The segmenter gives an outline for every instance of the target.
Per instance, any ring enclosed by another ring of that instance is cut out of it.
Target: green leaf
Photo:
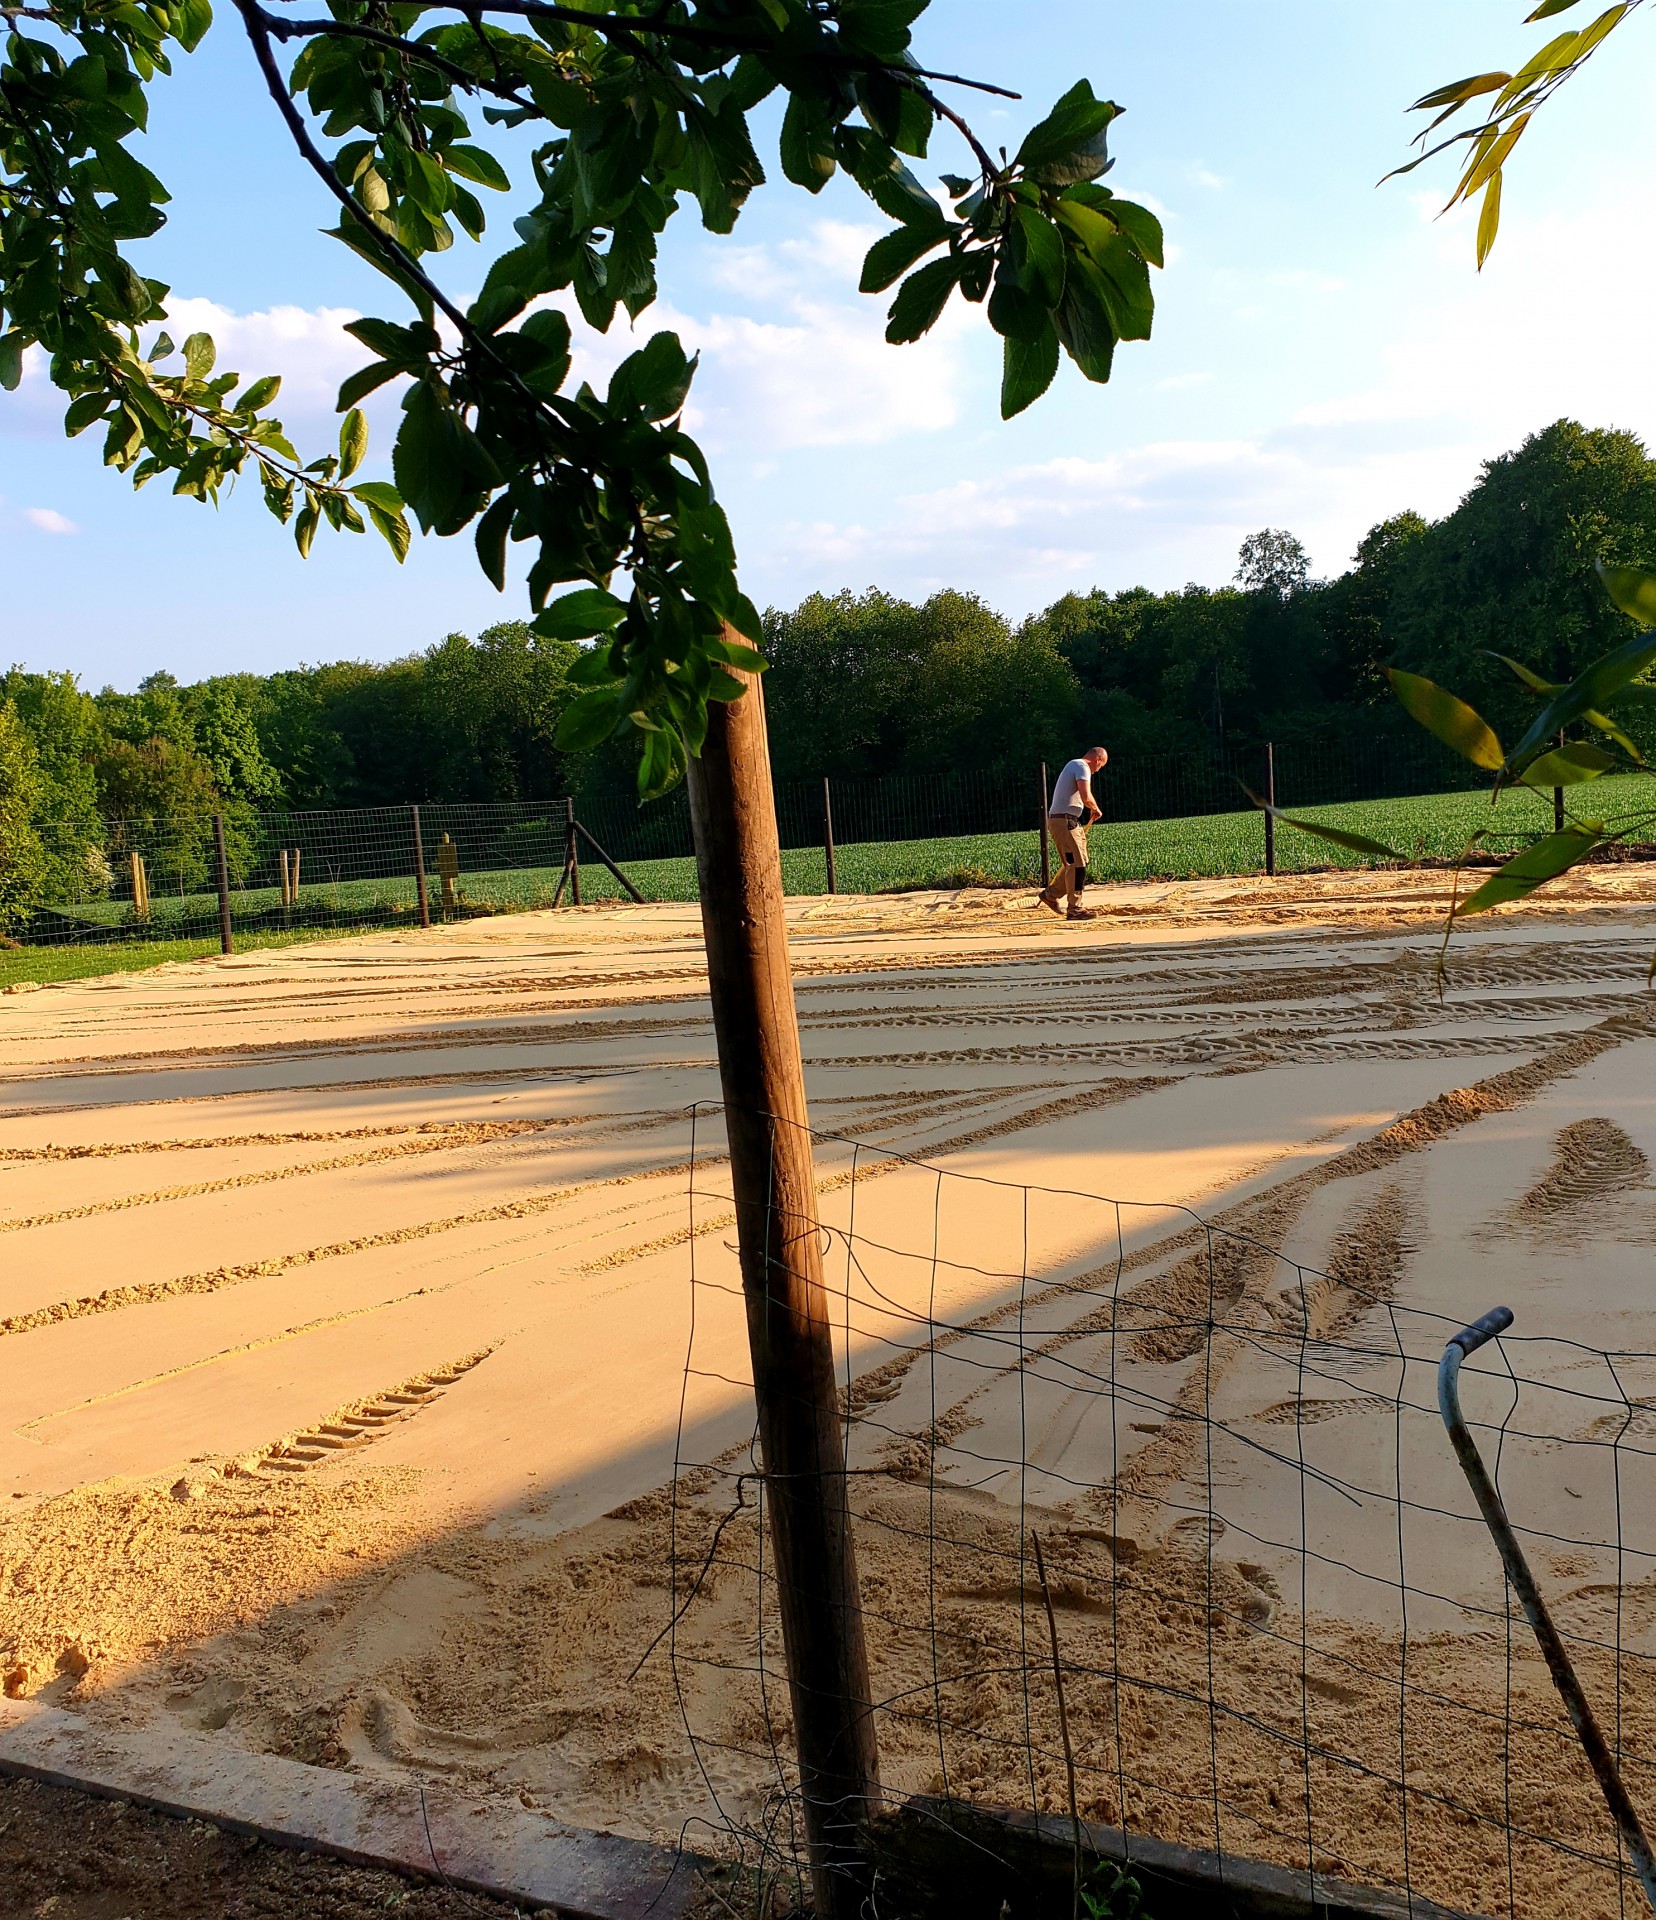
[[[1079,255],[1069,261],[1063,300],[1054,318],[1061,343],[1086,378],[1099,383],[1109,381],[1116,339],[1099,273],[1089,257]]]
[[[340,388],[336,403],[338,410],[345,410],[388,381],[404,373],[405,369],[389,361],[380,361],[361,369],[347,378]]]
[[[1059,341],[1057,332],[1050,322],[1032,341],[1008,336],[1003,344],[1002,419],[1010,419],[1030,405],[1046,391],[1055,376],[1059,360]]]
[[[1049,309],[1057,306],[1062,298],[1065,273],[1065,246],[1058,229],[1037,210],[1018,204],[1014,210],[1022,245],[1022,258],[1019,268],[1019,284]]]
[[[410,546],[411,532],[405,515],[401,512],[391,512],[371,502],[365,502],[371,520],[391,548],[399,564],[403,563]]]
[[[1256,808],[1281,823],[1348,850],[1391,860],[1402,860],[1405,856],[1381,842],[1342,829],[1293,817],[1270,805],[1244,785],[1243,790]]]
[[[1422,725],[1473,764],[1497,772],[1506,762],[1497,736],[1475,710],[1428,679],[1396,669],[1386,669],[1387,677],[1402,705]]]
[[[1546,681],[1526,665],[1500,653],[1491,653],[1491,657],[1501,661],[1529,690],[1544,696],[1555,694],[1560,690],[1559,684]]]
[[[506,546],[515,510],[511,495],[502,493],[488,508],[480,518],[474,536],[476,552],[482,569],[498,591],[504,591],[506,570]]]
[[[1551,834],[1509,860],[1469,897],[1455,908],[1456,919],[1524,897],[1579,862],[1597,846],[1605,836],[1584,824]]]
[[[216,358],[216,349],[212,338],[204,332],[196,332],[186,338],[183,348],[188,376],[194,380],[204,380],[211,374]]]
[[[240,412],[258,412],[272,402],[280,391],[282,380],[280,375],[269,375],[260,378],[251,383],[234,403],[234,410]]]
[[[1160,268],[1164,266],[1164,236],[1160,219],[1148,209],[1126,200],[1112,199],[1109,205],[1109,213],[1116,221],[1121,231],[1150,265]]]
[[[1502,89],[1513,77],[1505,71],[1480,74],[1435,90],[1415,101],[1409,111],[1428,111],[1438,108],[1460,106],[1475,97]],[[1576,0],[1564,0],[1564,4],[1574,4]]]
[[[567,595],[544,609],[532,623],[532,630],[543,638],[570,640],[589,638],[612,630],[626,617],[627,604],[601,588],[589,587]]]
[[[1602,656],[1547,703],[1505,763],[1506,770],[1519,769],[1545,747],[1559,731],[1588,712],[1602,712],[1616,695],[1656,660],[1656,637],[1642,633]]]
[[[1119,111],[1114,103],[1097,101],[1088,82],[1083,79],[1060,99],[1050,114],[1027,134],[1015,157],[1015,164],[1048,185],[1063,185],[1095,178],[1108,169],[1104,132]]]
[[[940,228],[933,233],[914,226],[902,226],[875,242],[866,255],[859,284],[859,292],[870,293],[882,291],[917,261],[946,238],[946,229]]]
[[[790,94],[782,125],[779,148],[783,172],[789,180],[813,193],[820,192],[837,169],[837,162],[831,129],[823,125],[813,109],[814,103],[804,94],[796,92]]]
[[[1606,567],[1601,561],[1596,568],[1605,590],[1612,601],[1620,610],[1644,626],[1656,625],[1656,574],[1634,567]]]
[[[1118,233],[1101,249],[1092,255],[1116,333],[1121,340],[1148,340],[1151,336],[1154,313],[1154,299],[1147,265],[1127,239]]]
[[[1476,232],[1475,260],[1478,271],[1484,265],[1498,235],[1501,208],[1502,174],[1498,168],[1489,178],[1486,184]]]
[[[484,149],[471,145],[455,145],[444,150],[441,157],[448,171],[496,191],[509,190],[511,180],[498,160]]]
[[[613,410],[641,407],[649,419],[669,419],[682,410],[695,372],[696,362],[687,356],[677,335],[666,331],[655,334],[645,346],[622,362],[611,379],[607,400]]]
[[[294,524],[294,533],[298,550],[302,558],[308,557],[319,522],[319,513],[314,500],[307,498],[306,504],[300,509]]]
[[[959,277],[960,261],[958,256],[932,262],[913,273],[902,283],[889,311],[886,340],[894,345],[920,339],[939,318]]]
[[[21,381],[24,340],[21,331],[15,329],[0,336],[0,387],[7,391],[15,391]]]
[[[1542,4],[1526,17],[1525,24],[1535,23],[1553,16],[1579,4],[1579,0],[1542,0]]]
[[[346,416],[341,425],[339,437],[340,459],[339,476],[341,480],[348,478],[357,468],[366,454],[369,442],[369,432],[366,420],[360,410],[353,408]]]
[[[1560,788],[1597,778],[1618,764],[1615,756],[1589,743],[1573,743],[1553,750],[1530,762],[1520,777],[1523,784],[1538,789]]]
[[[405,504],[398,490],[388,482],[378,481],[364,481],[349,489],[353,497],[372,507],[391,513],[401,513]]]
[[[561,751],[580,752],[595,747],[614,732],[619,719],[616,688],[611,687],[591,689],[571,702],[560,716],[555,736],[555,744]]]

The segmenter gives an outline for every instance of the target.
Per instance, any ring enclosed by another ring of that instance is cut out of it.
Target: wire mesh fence
[[[1447,1339],[1490,1302],[1475,1275],[1450,1315],[1406,1305],[1361,1270],[1313,1272],[1262,1236],[1219,1228],[1187,1210],[955,1174],[832,1135],[817,1135],[823,1240],[841,1370],[841,1406],[886,1804],[922,1797],[1034,1810],[1199,1850],[1224,1865],[1261,1860],[1296,1870],[1316,1912],[1347,1882],[1460,1912],[1593,1919],[1646,1910],[1597,1789],[1451,1451],[1435,1402],[1435,1374]],[[714,1113],[703,1114],[688,1187],[694,1325],[672,1498],[673,1664],[686,1727],[730,1844],[762,1879],[801,1875],[798,1785],[757,1442],[730,1438],[747,1390],[728,1178]],[[1467,1413],[1637,1804],[1656,1793],[1656,1356],[1513,1333],[1479,1355],[1463,1376]],[[723,1394],[726,1424],[705,1416]]]
[[[344,931],[549,907],[556,899],[618,899],[629,882],[645,899],[694,901],[697,889],[687,798],[682,789],[649,806],[612,793],[542,803],[442,804],[276,813],[227,806],[222,816],[225,859],[221,900],[213,816],[38,823],[27,894],[9,886],[6,929],[26,943],[214,944],[225,916],[237,941],[257,945]],[[1043,769],[984,774],[945,767],[925,776],[776,781],[785,888],[792,893],[899,891],[909,887],[1036,884],[1042,872]],[[1105,821],[1094,835],[1090,866],[1095,880],[1249,874],[1265,864],[1265,827],[1249,796],[1267,785],[1263,746],[1115,760],[1094,787]],[[1385,839],[1408,857],[1454,858],[1474,829],[1489,826],[1487,799],[1465,781],[1465,768],[1428,738],[1400,745],[1376,736],[1275,748],[1276,799],[1291,809],[1334,808],[1330,820]],[[1276,858],[1281,871],[1363,860],[1304,835],[1278,834]],[[1594,799],[1609,804],[1610,786],[1649,789],[1616,804],[1656,803],[1656,780],[1601,781]],[[1520,794],[1510,804],[1536,813],[1511,824],[1546,829],[1548,801]],[[571,805],[584,827],[577,870],[565,881]],[[626,871],[625,883],[593,857],[599,847]]]

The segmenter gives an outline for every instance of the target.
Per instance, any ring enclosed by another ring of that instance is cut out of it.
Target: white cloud
[[[23,518],[38,531],[51,535],[71,535],[79,533],[80,529],[77,524],[64,515],[50,508],[30,507],[23,509]]]
[[[693,313],[661,302],[644,313],[629,331],[623,321],[601,336],[575,318],[576,376],[602,391],[618,362],[660,329],[672,330],[702,358],[686,415],[687,426],[714,452],[744,454],[759,461],[782,450],[880,445],[912,434],[937,434],[957,422],[964,380],[963,347],[982,316],[955,303],[924,341],[894,349],[883,338],[889,296],[850,299],[826,289],[855,283],[865,250],[882,229],[823,220],[798,239],[737,250],[721,259],[716,281],[740,292],[749,311]]]
[[[1242,537],[1264,525],[1289,525],[1306,540],[1319,572],[1342,570],[1356,538],[1375,521],[1407,504],[1440,513],[1450,507],[1474,467],[1475,453],[1465,445],[1374,450],[1305,436],[1266,439],[1156,442],[1099,459],[1066,457],[962,481],[900,499],[880,523],[814,521],[783,528],[763,564],[820,585],[875,579],[897,591],[924,592],[945,584],[975,587],[1008,608],[1042,603],[1071,587],[1228,579]]]
[[[170,301],[166,329],[179,345],[190,332],[208,332],[217,346],[217,371],[238,370],[245,381],[273,372],[282,376],[283,388],[274,411],[281,417],[332,413],[340,382],[373,356],[343,328],[360,315],[352,308],[280,306],[243,315],[204,298],[183,298]]]

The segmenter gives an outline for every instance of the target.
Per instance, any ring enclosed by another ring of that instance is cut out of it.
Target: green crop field
[[[156,897],[148,924],[139,932],[127,902],[107,901],[71,910],[84,923],[109,929],[117,938],[0,950],[0,986],[131,970],[217,952],[217,902],[212,894]],[[1508,794],[1494,810],[1485,791],[1461,792],[1303,809],[1303,817],[1383,842],[1407,860],[1456,858],[1474,833],[1489,832],[1492,851],[1551,827],[1551,799],[1523,792]],[[1237,876],[1261,871],[1264,855],[1262,816],[1252,809],[1226,814],[1101,825],[1092,832],[1089,869],[1095,882]],[[1031,886],[1039,883],[1038,837],[1032,831],[847,845],[836,850],[838,891],[851,894],[969,886]],[[411,877],[305,885],[286,926],[275,888],[238,890],[232,896],[238,950],[277,946],[382,926],[416,925],[416,888]],[[458,894],[463,914],[521,912],[550,906],[560,874],[555,866],[461,872]],[[1611,821],[1648,811],[1656,825],[1656,776],[1615,776],[1596,783],[1573,812]],[[1276,836],[1279,872],[1374,865],[1376,861],[1283,825]],[[692,858],[628,862],[627,873],[647,900],[688,901],[697,897]],[[821,847],[783,850],[783,879],[790,896],[826,892],[826,862]],[[583,898],[591,903],[623,897],[615,878],[597,864],[582,864]]]

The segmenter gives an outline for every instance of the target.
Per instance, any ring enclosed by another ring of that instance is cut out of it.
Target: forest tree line
[[[1614,644],[1623,622],[1598,589],[1593,563],[1656,561],[1656,464],[1633,434],[1559,421],[1490,463],[1455,511],[1435,523],[1405,511],[1371,529],[1346,573],[1319,581],[1292,535],[1271,529],[1245,541],[1236,580],[1220,587],[1071,593],[1016,625],[972,594],[945,590],[917,605],[878,590],[819,595],[765,617],[770,738],[778,776],[1023,770],[1096,740],[1127,756],[1189,751],[1205,742],[1300,741],[1407,726],[1393,706],[1380,669],[1394,663],[1450,684],[1500,727],[1524,713],[1528,697],[1492,653],[1514,654],[1559,681]],[[512,620],[384,664],[348,661],[182,684],[158,671],[131,693],[83,690],[73,675],[14,668],[0,675],[0,869],[0,894],[19,898],[19,833],[29,819],[87,828],[106,818],[206,819],[207,815],[435,802],[526,802],[631,791],[631,742],[570,759],[553,745],[577,649]]]

